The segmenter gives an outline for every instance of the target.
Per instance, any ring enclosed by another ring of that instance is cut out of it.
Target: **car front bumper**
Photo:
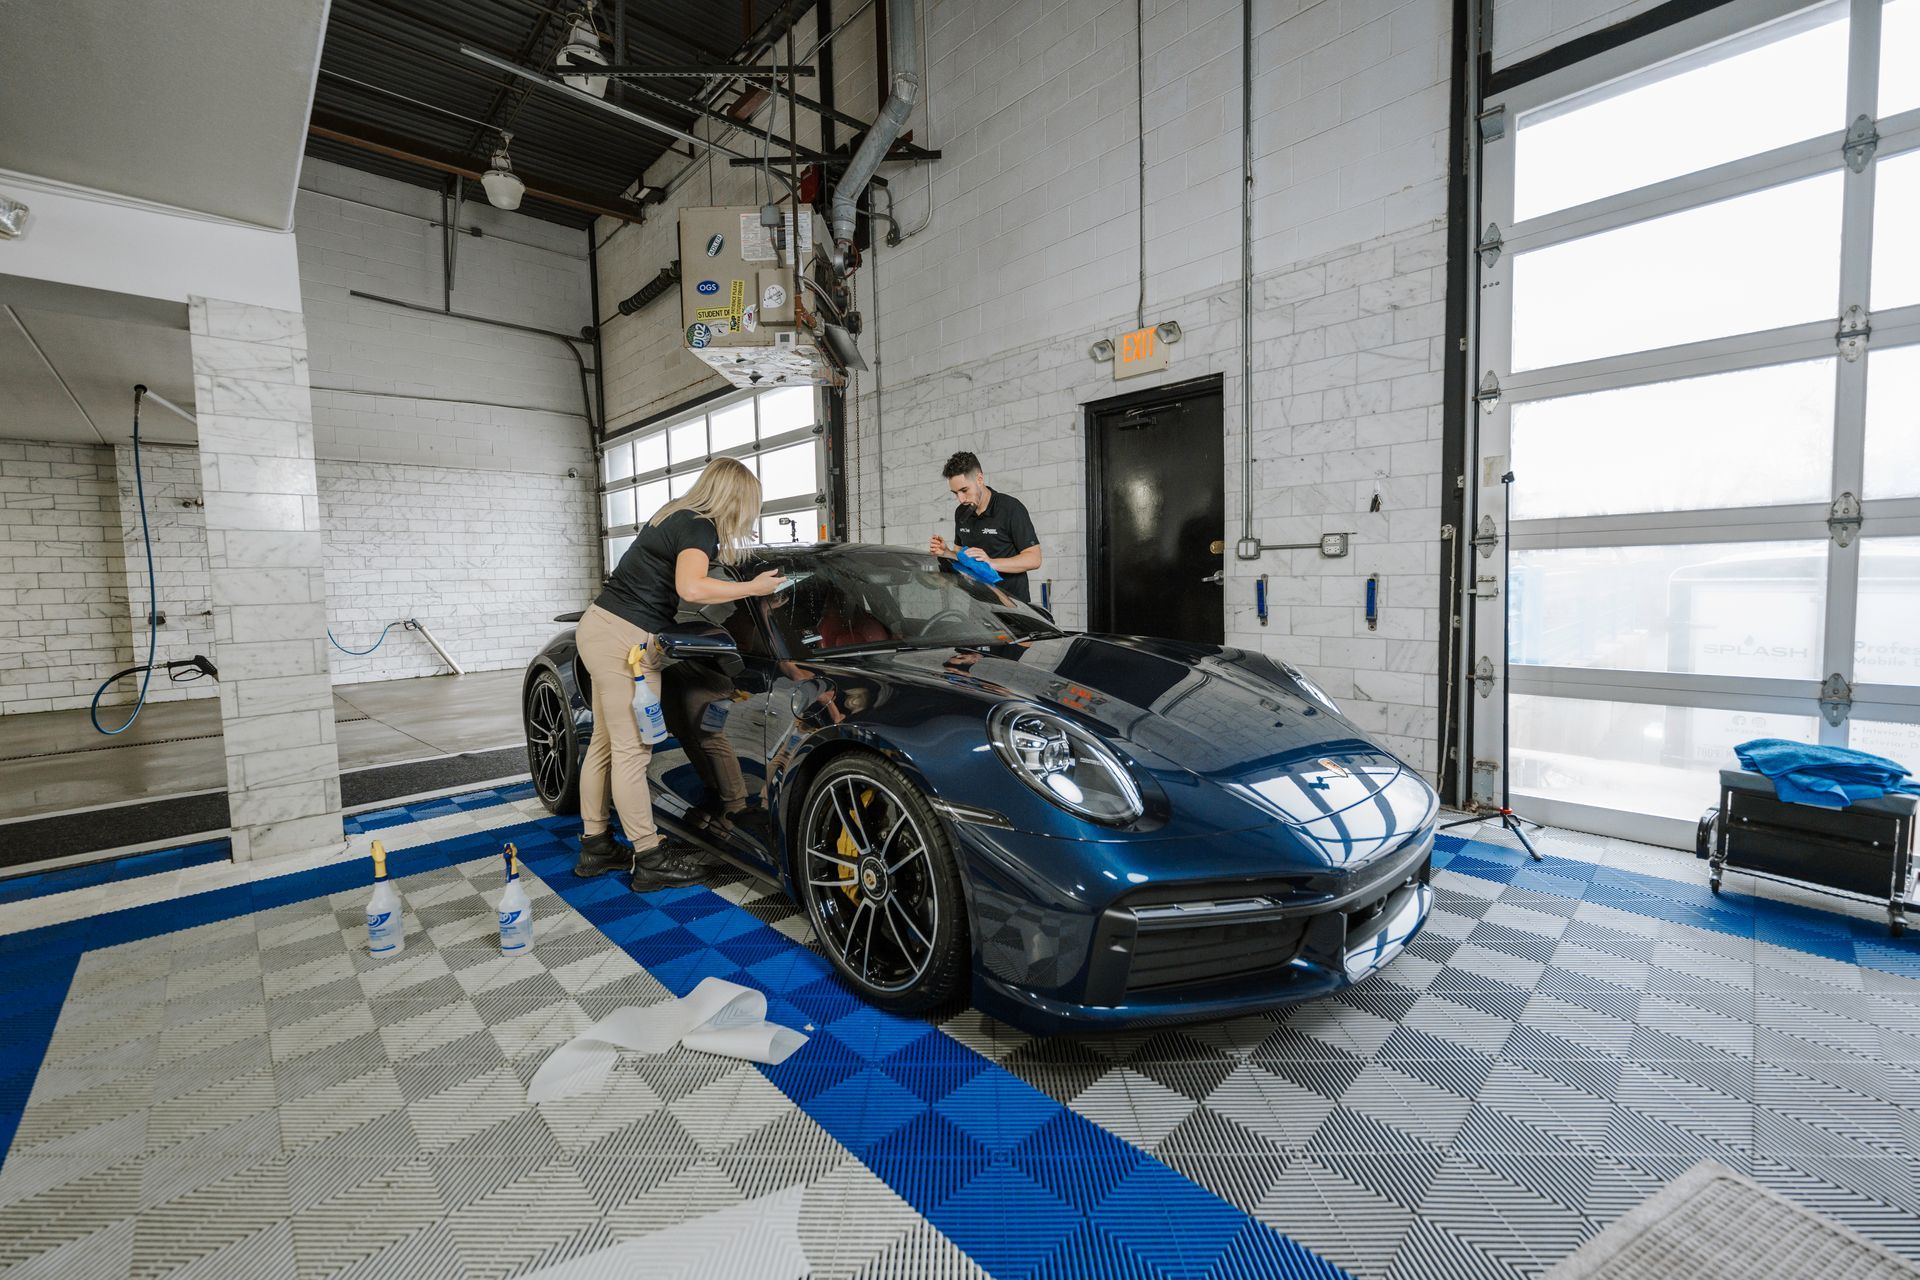
[[[1101,1031],[1239,1016],[1322,996],[1364,979],[1396,960],[1427,919],[1434,898],[1428,886],[1434,831],[1429,825],[1342,881],[1335,892],[1302,897],[1285,876],[1165,883],[1103,902],[1078,901],[1037,881],[1012,832],[961,831],[962,844],[977,855],[990,845],[994,855],[971,857],[973,900],[976,1007],[1023,1029],[1044,1033]],[[995,872],[1009,865],[1008,856],[1026,873],[1024,884],[1007,882]]]

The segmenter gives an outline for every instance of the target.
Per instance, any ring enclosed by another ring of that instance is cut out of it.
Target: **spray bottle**
[[[521,881],[516,845],[508,843],[503,850],[507,876],[506,888],[498,907],[499,937],[502,954],[515,955],[530,952],[533,938],[533,922],[530,899]]]
[[[657,744],[668,736],[659,696],[645,678],[644,667],[646,651],[641,645],[630,646],[628,664],[633,677],[633,707],[641,741],[649,746]]]
[[[369,953],[378,956],[398,955],[404,948],[405,938],[403,904],[399,895],[387,876],[386,851],[382,843],[376,840],[371,847],[376,882],[366,910],[367,920],[367,942]]]

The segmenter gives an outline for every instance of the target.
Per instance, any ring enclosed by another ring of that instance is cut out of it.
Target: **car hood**
[[[1203,812],[1220,829],[1279,821],[1320,846],[1335,864],[1372,857],[1433,817],[1438,803],[1427,783],[1395,757],[1371,743],[1352,723],[1306,694],[1281,667],[1262,655],[1245,651],[1131,637],[1087,635],[971,649],[926,649],[863,655],[860,664],[893,680],[940,683],[987,706],[1015,697],[1056,710],[1101,734],[1152,772],[1178,771],[1208,794],[1173,798],[1176,805]]]

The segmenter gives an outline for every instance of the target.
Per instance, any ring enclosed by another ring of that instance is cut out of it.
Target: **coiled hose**
[[[149,586],[149,654],[143,671],[141,688],[135,705],[125,722],[117,728],[109,729],[100,724],[98,712],[100,698],[124,672],[105,680],[96,691],[90,705],[90,717],[94,728],[103,735],[112,736],[120,734],[132,726],[143,707],[148,694],[157,646],[157,591],[152,542],[145,500],[140,453],[140,405],[148,389],[143,385],[136,385],[133,418],[133,449],[137,499],[140,511]]]
[[[351,649],[341,644],[334,636],[329,627],[327,632],[328,638],[335,648],[344,653],[355,656],[366,656],[377,650],[384,641],[388,632],[395,626],[402,625],[401,620],[387,624],[382,630],[372,646],[363,650]]]

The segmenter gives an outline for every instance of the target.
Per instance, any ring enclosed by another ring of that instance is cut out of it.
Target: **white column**
[[[234,858],[247,860],[312,850],[342,841],[340,787],[327,648],[323,537],[318,509],[304,319],[299,312],[193,297],[189,304],[216,663],[218,667]]]

